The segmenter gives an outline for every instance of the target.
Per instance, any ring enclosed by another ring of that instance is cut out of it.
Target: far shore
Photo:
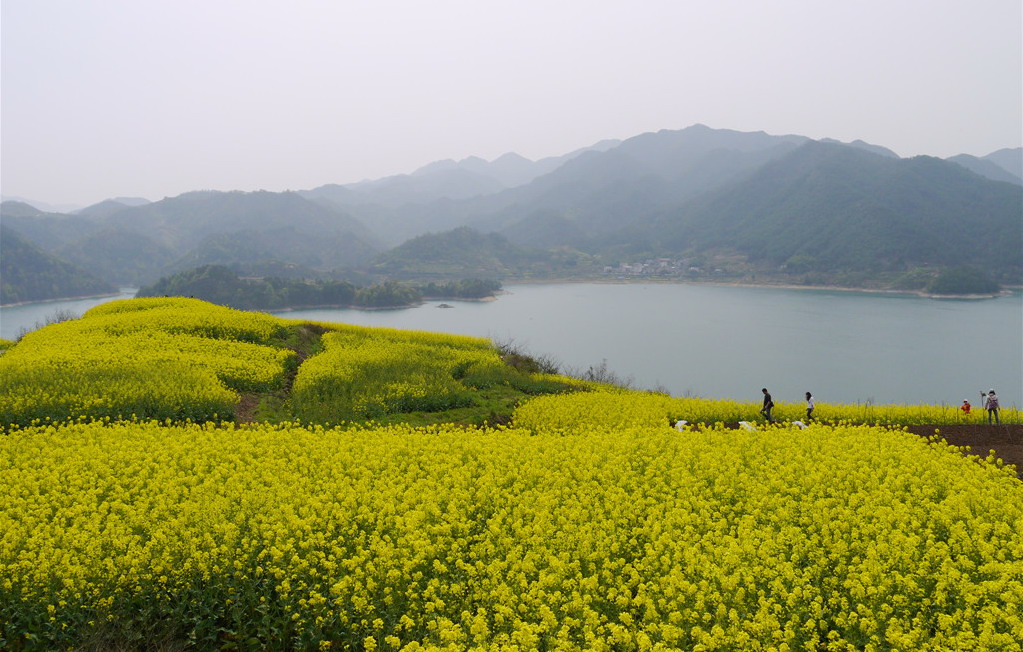
[[[506,279],[505,286],[494,295],[476,298],[429,296],[419,302],[393,306],[324,305],[290,306],[275,308],[257,308],[253,310],[280,312],[323,309],[385,310],[403,309],[418,306],[430,301],[485,302],[495,301],[499,295],[508,293],[507,285],[594,284],[624,285],[649,283],[654,284],[702,285],[721,287],[735,287],[868,293],[913,296],[938,300],[980,300],[996,298],[1023,291],[1023,286],[1005,286],[999,293],[951,295],[931,294],[921,290],[903,290],[887,288],[872,288],[829,285],[807,285],[779,282],[762,282],[643,277],[637,278],[610,278],[604,277],[582,278],[577,277],[558,279]],[[0,304],[0,309],[40,303],[51,303],[115,297],[125,292],[120,292]]]
[[[587,278],[507,280],[506,285],[537,285],[583,283],[624,285],[648,283],[690,285],[706,285],[720,287],[740,287],[797,290],[832,291],[916,296],[924,298],[955,300],[975,300],[996,298],[1013,294],[1017,291],[1023,290],[1023,286],[1004,286],[999,293],[955,295],[940,295],[930,294],[920,290],[904,290],[885,288],[863,288],[828,285],[808,285],[785,283],[756,283],[747,281],[699,280],[672,278],[659,278],[644,277],[640,278]]]
[[[400,310],[423,305],[429,301],[476,302],[485,302],[494,301],[498,298],[492,295],[487,297],[475,298],[447,297],[425,297],[420,301],[413,303],[389,306],[363,306],[350,304],[346,305],[331,304],[327,305],[293,306],[274,308],[261,308],[251,309],[263,312],[289,312],[305,310],[336,309],[358,310],[365,311]]]

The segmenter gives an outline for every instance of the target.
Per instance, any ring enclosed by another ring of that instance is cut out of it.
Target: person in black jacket
[[[771,395],[766,388],[762,388],[762,392],[764,396],[762,409],[760,410],[761,414],[765,417],[768,423],[773,423],[771,412],[774,406],[774,404]]]

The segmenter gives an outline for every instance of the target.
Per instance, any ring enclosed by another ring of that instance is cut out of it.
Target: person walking
[[[806,403],[807,401],[806,415],[807,421],[811,421],[813,417],[812,416],[815,406],[815,400],[810,392],[805,392]]]
[[[768,423],[773,423],[771,412],[774,406],[774,404],[771,395],[766,388],[762,388],[762,392],[764,396],[763,402],[763,406],[760,412],[765,418]]]
[[[992,423],[992,417],[995,424],[1000,424],[999,417],[999,401],[994,389],[991,389],[986,397],[985,408],[988,412],[989,425]]]

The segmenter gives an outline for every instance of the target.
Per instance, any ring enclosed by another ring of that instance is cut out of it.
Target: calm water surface
[[[25,331],[33,330],[42,325],[57,312],[70,313],[79,316],[92,307],[117,299],[133,298],[138,288],[120,288],[120,294],[115,296],[81,299],[38,302],[12,306],[0,307],[0,339],[14,340]]]
[[[1023,294],[978,301],[937,301],[908,295],[675,284],[551,284],[507,286],[507,293],[490,302],[445,302],[454,308],[442,310],[435,301],[410,309],[374,311],[324,309],[275,313],[286,317],[485,336],[500,342],[513,342],[531,353],[549,355],[566,367],[581,371],[606,359],[608,368],[642,388],[663,388],[671,393],[759,401],[761,386],[769,387],[776,400],[797,401],[809,390],[822,402],[854,402],[958,404],[965,398],[976,404],[980,390],[997,389],[1004,407],[1023,406]],[[0,336],[7,339],[59,308],[68,308],[77,302],[55,302],[0,309]]]
[[[852,402],[959,404],[965,398],[976,404],[980,390],[997,389],[1004,406],[1023,406],[1023,295],[1018,293],[996,299],[972,301],[931,300],[911,295],[674,284],[555,284],[511,286],[496,302],[445,302],[455,307],[441,310],[435,301],[413,309],[391,311],[313,310],[278,314],[301,318],[477,335],[516,343],[534,354],[550,354],[565,366],[581,370],[605,360],[609,368],[644,388],[663,387],[672,393],[758,401],[765,385],[778,400],[800,401],[805,391],[812,391],[819,401]]]

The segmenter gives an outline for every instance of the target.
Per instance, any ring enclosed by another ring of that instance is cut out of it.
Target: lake
[[[14,340],[25,331],[34,329],[44,324],[51,317],[57,313],[70,313],[79,316],[92,307],[117,299],[133,298],[137,288],[121,288],[119,295],[81,299],[60,300],[28,303],[10,306],[0,307],[0,339]]]
[[[760,401],[760,387],[768,387],[776,400],[798,402],[808,390],[821,402],[842,402],[958,404],[966,398],[976,405],[980,391],[995,388],[1004,407],[1023,406],[1023,293],[985,300],[936,300],[900,294],[681,284],[639,283],[617,284],[569,283],[563,284],[512,285],[494,302],[431,301],[413,308],[375,311],[324,309],[274,313],[293,318],[485,336],[499,342],[511,342],[532,354],[551,356],[566,368],[583,371],[606,360],[607,368],[641,388],[660,388],[673,394]],[[80,312],[103,301],[53,302],[0,309],[0,337],[7,339],[60,308]]]

